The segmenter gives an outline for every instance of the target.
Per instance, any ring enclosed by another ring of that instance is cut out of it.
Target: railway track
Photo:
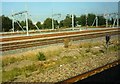
[[[108,69],[112,67],[116,66],[120,64],[120,60],[116,61],[115,61],[111,63],[105,65],[101,67],[99,67],[95,69],[82,74],[76,76],[62,81],[57,82],[56,84],[63,84],[70,83],[71,84],[75,82],[79,81],[88,77],[96,74]]]
[[[96,32],[108,31],[109,30],[109,31],[112,30],[119,30],[119,28],[115,28],[113,29],[109,29],[97,30],[88,30],[84,31],[70,32],[62,32],[58,33],[60,32],[51,34],[45,34],[32,36],[19,36],[15,37],[5,38],[0,39],[0,42],[15,41],[18,40],[24,40],[31,39],[35,38],[33,39],[38,38],[43,38],[47,37],[60,36],[68,35],[79,34],[87,33]]]
[[[33,31],[29,31],[29,34],[39,33],[44,32],[56,32],[60,31],[71,30],[68,28],[64,28],[60,29],[56,29],[52,30],[52,29],[41,30]],[[0,36],[4,36],[13,35],[26,34],[28,32],[19,31],[21,32],[16,32],[12,33],[14,32],[1,33]],[[99,27],[95,27],[98,28],[106,28],[102,26],[97,26]],[[78,28],[73,28],[78,30],[80,29]]]
[[[94,30],[74,32],[59,33],[51,34],[43,35],[31,36],[19,37],[7,38],[3,38],[2,41],[2,48],[0,48],[0,51],[6,51],[18,49],[31,47],[40,46],[46,45],[50,44],[61,43],[63,42],[65,38],[69,38],[70,40],[74,40],[74,41],[78,40],[87,39],[99,37],[106,35],[106,33],[108,33],[112,35],[115,35],[120,33],[118,28],[114,29],[111,29],[107,30],[109,29],[101,30]]]

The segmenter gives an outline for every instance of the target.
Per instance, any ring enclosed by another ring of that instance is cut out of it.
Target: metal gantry
[[[61,14],[59,13],[57,14],[52,14],[52,30],[54,30],[54,17],[57,16],[61,17]]]
[[[119,15],[120,15],[119,13],[107,13],[105,14],[96,14],[95,18],[93,22],[92,27],[96,22],[96,27],[98,27],[98,20],[99,22],[98,16],[101,16],[105,17],[106,21],[106,27],[108,27],[109,26],[108,21],[110,17],[113,18],[114,21],[113,22],[112,27],[116,27],[115,26],[119,27],[119,17],[120,19]],[[16,17],[15,16],[21,15],[25,14],[25,23],[26,21],[25,27],[27,32],[27,36],[29,36],[29,32],[28,21],[28,11],[24,11],[20,12],[12,14],[12,28],[14,33],[15,31],[15,24],[14,26],[15,21],[16,21],[19,27],[24,31],[24,30],[21,25],[20,25],[18,20],[14,18]],[[61,15],[60,13],[55,14],[54,15],[52,11],[52,28],[54,31],[54,18],[55,16],[59,16],[60,19]],[[72,28],[74,31],[74,14],[70,15],[73,17],[71,17],[72,19]],[[86,16],[85,20],[86,18],[86,29],[88,25],[87,20],[88,22],[88,13],[85,14]],[[37,29],[39,30],[38,26],[35,24],[34,24]]]
[[[115,23],[117,22],[117,27],[119,27],[119,14],[115,13],[114,12],[115,15],[114,20],[113,27],[115,27]]]
[[[115,26],[119,27],[119,16],[120,14],[118,13],[107,13],[105,14],[100,14],[96,15],[96,16],[93,22],[92,27],[95,23],[96,21],[96,28],[98,25],[98,20],[99,22],[98,16],[103,16],[105,19],[106,28],[110,26],[109,25],[108,22],[110,18],[113,18],[113,22],[112,27],[114,28],[116,23],[118,24]]]
[[[28,37],[29,35],[28,22],[28,11],[24,11],[20,12],[12,14],[12,21],[13,33],[15,29],[14,23],[15,21],[15,16],[21,15],[25,14],[26,28],[27,34]],[[22,28],[19,23],[18,25]],[[17,21],[17,23],[18,23],[18,22]]]
[[[97,14],[93,22],[92,27],[95,23],[96,21],[96,27],[98,27],[98,16]]]
[[[115,25],[116,22],[118,24],[116,26],[119,27],[119,16],[120,14],[118,13],[106,13],[108,14],[104,14],[104,16],[106,20],[106,27],[108,27],[108,18],[113,18],[113,22],[112,26],[114,29]]]
[[[33,25],[37,28],[38,32],[40,30],[38,26],[37,27],[36,23],[33,23]],[[32,20],[32,15],[29,15],[32,22],[34,22],[33,18]]]

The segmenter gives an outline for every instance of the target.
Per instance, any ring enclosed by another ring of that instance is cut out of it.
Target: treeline
[[[54,22],[54,28],[65,28],[72,27],[72,16],[69,14],[67,14],[65,18],[66,19],[61,20],[58,24],[58,21],[57,20],[53,20]],[[12,31],[12,20],[10,18],[3,15],[1,17],[0,15],[0,19],[2,19],[2,31],[6,32],[11,31]],[[37,25],[39,29],[51,29],[52,27],[52,18],[46,18],[46,19],[43,23],[42,25],[41,22],[38,21],[36,24]],[[78,16],[74,15],[74,25],[75,27],[79,25],[80,26],[86,26],[86,15],[82,15],[77,17]],[[88,26],[92,26],[93,22],[96,16],[94,15],[96,14],[88,14],[87,19],[87,24]],[[18,23],[25,29],[25,23],[26,25],[25,21],[20,21],[19,20],[17,24],[17,22],[13,23],[15,24],[15,31],[20,30],[22,30],[20,27]],[[98,25],[101,26],[105,26],[106,22],[105,18],[102,16],[98,16]],[[28,19],[29,30],[36,30],[36,27],[33,23],[31,19]],[[112,20],[108,20],[108,24],[111,25],[113,24],[113,18]],[[95,24],[93,25],[94,27],[95,25]]]

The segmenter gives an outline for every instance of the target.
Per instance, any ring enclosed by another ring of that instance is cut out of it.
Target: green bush
[[[39,52],[37,55],[37,57],[39,61],[43,61],[47,59],[46,58],[44,54],[45,53]]]

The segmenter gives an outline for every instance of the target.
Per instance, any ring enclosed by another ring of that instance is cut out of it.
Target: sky
[[[42,2],[37,2],[36,0],[33,2],[27,0],[27,2],[15,2],[14,0],[9,2],[10,1],[6,0],[8,1],[2,0],[3,1],[2,4],[2,15],[3,15],[7,16],[11,18],[12,13],[15,13],[23,11],[28,10],[29,14],[29,16],[34,22],[38,21],[43,22],[46,18],[50,17],[51,19],[52,15],[52,14],[56,14],[60,13],[61,14],[61,18],[57,17],[59,16],[54,16],[54,19],[60,20],[64,19],[67,14],[76,14],[74,15],[79,16],[83,14],[91,13],[98,14],[111,13],[118,12],[118,2],[76,2],[76,0],[72,2],[68,1],[70,2],[44,2],[40,1]],[[24,16],[20,17],[21,16],[15,17],[20,19],[24,18]],[[51,0],[53,1],[55,0]]]
[[[31,2],[118,2],[120,0],[0,0],[3,2],[26,2],[24,1]]]

